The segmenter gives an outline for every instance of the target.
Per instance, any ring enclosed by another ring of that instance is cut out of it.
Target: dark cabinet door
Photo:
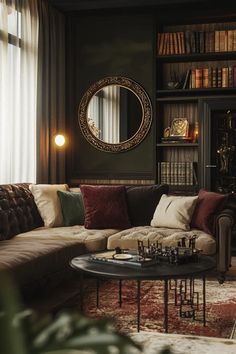
[[[205,188],[209,190],[228,193],[233,191],[236,192],[236,101],[234,97],[230,98],[220,97],[212,99],[205,99],[201,100],[199,110],[201,122],[200,151],[200,162],[201,166],[200,171],[201,179],[201,187]]]

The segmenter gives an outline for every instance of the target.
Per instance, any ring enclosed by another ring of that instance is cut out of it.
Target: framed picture
[[[185,118],[174,118],[171,124],[170,131],[170,137],[181,137],[185,138],[188,137],[189,129],[189,123],[187,119]]]

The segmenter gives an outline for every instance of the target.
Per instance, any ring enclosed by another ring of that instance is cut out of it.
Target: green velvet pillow
[[[60,200],[61,206],[64,222],[64,226],[83,225],[84,223],[84,207],[83,200],[82,196],[80,192],[67,192],[57,191],[58,196]]]

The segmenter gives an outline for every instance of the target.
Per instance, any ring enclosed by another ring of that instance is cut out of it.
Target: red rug
[[[236,317],[236,281],[228,281],[221,285],[216,280],[208,280],[206,283],[206,327],[203,326],[202,319],[202,304],[196,313],[197,317],[197,322],[190,319],[179,318],[179,307],[174,305],[174,291],[170,291],[169,296],[169,333],[189,334],[216,337],[229,338],[231,334]],[[117,328],[124,332],[133,332],[137,331],[137,306],[136,295],[137,293],[136,282],[132,281],[124,281],[122,287],[122,305],[120,308],[118,300],[119,294],[118,282],[114,281],[104,281],[100,283],[99,300],[99,308],[96,307],[96,282],[91,279],[87,281],[84,291],[84,311],[87,316],[97,318],[105,316],[113,319]],[[154,331],[163,332],[163,282],[141,282],[141,325],[140,330],[145,331]],[[200,295],[200,303],[202,303],[202,281],[196,281],[195,291],[199,291]]]

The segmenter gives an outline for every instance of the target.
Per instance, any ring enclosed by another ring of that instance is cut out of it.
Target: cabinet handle
[[[207,165],[204,167],[209,168],[216,168],[218,166],[214,165]]]

